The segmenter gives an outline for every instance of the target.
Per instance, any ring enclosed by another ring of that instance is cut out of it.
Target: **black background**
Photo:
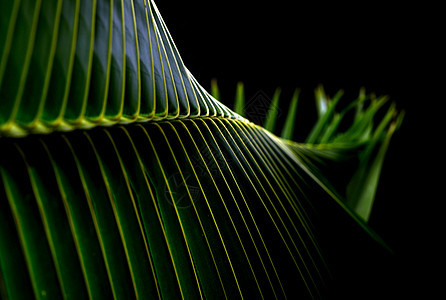
[[[286,103],[296,87],[301,89],[297,138],[306,134],[308,121],[315,121],[313,89],[321,83],[332,96],[339,88],[345,91],[345,98],[355,99],[360,87],[380,95],[387,94],[406,115],[403,125],[392,141],[386,158],[373,212],[369,223],[396,252],[400,269],[395,276],[395,292],[400,295],[427,297],[439,289],[441,275],[435,271],[441,267],[437,256],[442,237],[436,233],[440,223],[439,208],[445,197],[437,192],[443,167],[440,163],[443,136],[435,131],[440,128],[442,103],[445,99],[440,77],[444,71],[444,61],[438,57],[441,37],[439,33],[440,19],[438,15],[439,8],[407,3],[399,6],[375,2],[366,2],[346,4],[336,3],[277,1],[252,2],[248,1],[187,1],[175,2],[164,0],[157,4],[186,65],[202,85],[209,90],[211,78],[217,78],[221,90],[222,102],[232,107],[236,83],[243,80],[248,100],[260,90],[271,96],[278,85],[282,88],[282,109],[286,111]]]

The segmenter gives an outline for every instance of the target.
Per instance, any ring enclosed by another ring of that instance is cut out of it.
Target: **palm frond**
[[[0,296],[7,298],[187,298],[248,298],[323,297],[333,290],[333,280],[347,269],[357,271],[355,259],[345,254],[346,250],[380,257],[389,254],[385,242],[366,225],[389,140],[403,119],[392,105],[381,119],[378,110],[385,106],[386,98],[360,97],[340,112],[336,111],[342,92],[330,99],[320,86],[316,91],[319,117],[305,144],[292,141],[299,92],[294,94],[281,139],[275,135],[279,91],[275,97],[264,129],[244,117],[244,85],[237,85],[235,113],[218,101],[219,93],[216,83],[212,84],[213,98],[196,80],[185,66],[154,1],[79,1],[42,1],[0,1],[0,245]],[[356,159],[360,162],[339,176],[338,169]],[[356,114],[347,130],[340,126],[352,111]],[[336,176],[346,178],[346,182],[337,182]]]
[[[305,143],[292,142],[295,121],[297,117],[297,103],[300,91],[296,89],[290,102],[287,115],[281,133],[281,137],[310,170],[325,185],[336,194],[338,199],[350,209],[364,220],[368,221],[372,208],[380,174],[387,148],[393,133],[401,124],[404,114],[397,111],[395,104],[390,105],[386,113],[382,116],[378,125],[374,124],[378,115],[388,99],[387,97],[376,98],[373,94],[366,95],[365,90],[361,88],[358,98],[348,103],[339,113],[336,108],[343,94],[342,90],[338,91],[332,99],[325,92],[321,85],[315,89],[315,97],[318,114],[318,118],[306,139]],[[272,98],[264,128],[278,134],[279,132],[275,127],[275,119],[278,113],[280,89],[277,89]],[[341,170],[353,161],[360,161],[354,167],[347,170]],[[238,99],[242,97],[236,91],[236,101],[244,103],[246,99]],[[345,180],[340,184],[336,184],[336,176]],[[341,123],[351,122],[345,125],[341,129]],[[246,115],[243,109],[240,114]],[[355,111],[352,119],[352,111]]]

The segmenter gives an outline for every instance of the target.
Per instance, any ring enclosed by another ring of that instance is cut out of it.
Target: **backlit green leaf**
[[[339,109],[342,90],[330,98],[320,85],[315,91],[318,118],[304,143],[293,141],[299,93],[297,88],[292,97],[280,138],[274,134],[278,121],[280,88],[275,91],[263,128],[246,119],[245,87],[241,81],[236,87],[234,112],[223,104],[216,80],[211,83],[212,97],[186,68],[155,3],[151,0],[52,0],[44,1],[16,0],[0,2],[0,298],[13,299],[51,298],[58,299],[206,298],[220,299],[328,298],[334,290],[348,294],[349,282],[338,275],[360,276],[374,267],[368,260],[385,261],[391,252],[385,242],[366,224],[371,212],[386,151],[392,136],[401,124],[403,114],[397,112],[394,105],[386,106],[387,98],[368,95],[362,89],[358,98]]]

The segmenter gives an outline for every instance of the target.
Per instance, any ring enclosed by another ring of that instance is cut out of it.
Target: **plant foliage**
[[[346,260],[345,249],[360,255],[387,253],[386,245],[367,225],[385,153],[392,135],[403,119],[393,105],[386,106],[386,99],[363,94],[339,111],[341,91],[331,98],[319,86],[315,93],[319,117],[305,143],[292,142],[299,93],[294,94],[281,138],[275,135],[277,111],[270,109],[264,128],[243,117],[244,98],[243,84],[238,84],[235,113],[220,102],[216,82],[212,84],[213,98],[195,79],[184,65],[154,1],[14,0],[0,3],[0,297],[15,299],[46,298],[82,299],[87,298],[280,298],[297,296],[319,298],[331,292],[333,279],[356,262]],[[278,107],[279,90],[270,107]]]

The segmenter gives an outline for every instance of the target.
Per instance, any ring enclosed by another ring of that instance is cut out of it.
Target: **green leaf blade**
[[[300,92],[300,90],[296,89],[292,97],[289,107],[288,112],[283,129],[282,130],[281,137],[284,139],[292,140],[294,135],[295,121],[296,117],[298,100]]]
[[[234,108],[234,112],[242,116],[245,116],[245,98],[244,85],[242,82],[238,82],[237,84],[236,91]]]
[[[282,89],[278,88],[275,91],[271,101],[267,116],[266,117],[263,127],[268,130],[272,132],[274,132],[278,115],[279,111],[279,101],[281,90]]]

